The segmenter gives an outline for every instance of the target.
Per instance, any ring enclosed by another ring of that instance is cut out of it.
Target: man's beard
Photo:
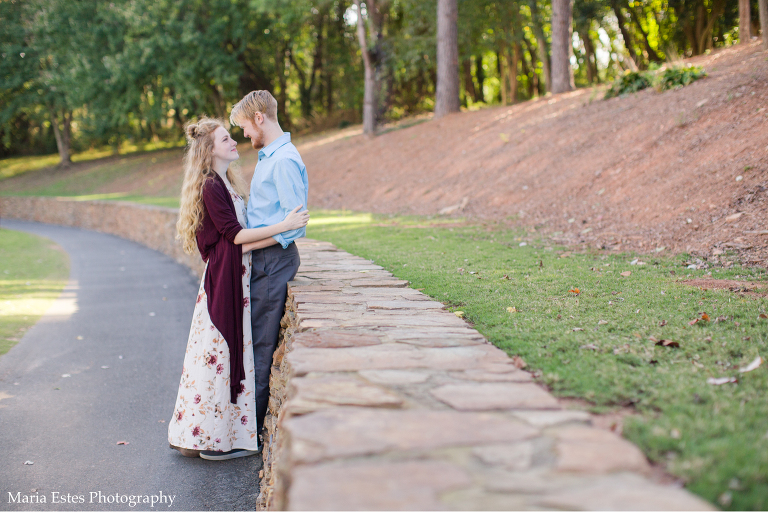
[[[259,126],[254,124],[253,126],[255,134],[251,139],[252,147],[256,150],[260,150],[265,146],[264,141],[264,132]]]

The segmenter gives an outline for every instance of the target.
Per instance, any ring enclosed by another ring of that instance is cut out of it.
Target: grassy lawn
[[[49,240],[25,233],[0,228],[0,355],[4,354],[16,344],[28,328],[33,325],[48,309],[60,294],[66,283],[69,273],[69,258],[59,247]]]
[[[595,413],[629,406],[635,413],[625,421],[624,435],[639,446],[651,460],[665,464],[668,470],[684,480],[690,490],[727,509],[767,509],[768,500],[768,363],[750,372],[739,372],[759,355],[768,355],[768,319],[759,318],[768,309],[768,297],[702,289],[681,283],[688,278],[708,277],[754,282],[768,287],[768,276],[764,270],[739,267],[688,270],[683,263],[687,256],[639,256],[639,263],[631,264],[638,256],[588,250],[583,252],[554,245],[533,233],[509,230],[500,225],[463,225],[454,221],[389,217],[355,213],[314,212],[307,236],[335,243],[339,248],[373,260],[464,316],[484,336],[511,355],[520,355],[535,375],[559,397],[574,397],[588,401]],[[708,378],[736,377],[739,382],[720,385],[707,384]],[[656,340],[672,340],[671,346],[658,345]],[[705,313],[710,317],[692,324]]]
[[[61,161],[58,154],[49,155],[29,156],[0,159],[0,180],[33,171],[56,166]],[[152,142],[138,145],[127,141],[121,145],[119,151],[119,155],[124,155],[182,146],[182,141],[173,141],[171,142]],[[105,158],[114,155],[114,149],[110,147],[91,149],[71,155],[72,162],[81,162]]]

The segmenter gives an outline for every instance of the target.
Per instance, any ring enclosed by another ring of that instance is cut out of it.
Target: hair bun
[[[189,124],[186,128],[186,134],[189,139],[194,139],[198,137],[199,135],[199,129],[198,124]]]

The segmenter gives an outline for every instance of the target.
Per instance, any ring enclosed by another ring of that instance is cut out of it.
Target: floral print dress
[[[201,281],[189,336],[181,379],[173,416],[169,425],[168,442],[175,447],[198,450],[228,451],[234,449],[258,450],[257,426],[255,408],[255,389],[250,304],[251,252],[242,255],[242,281],[244,302],[243,323],[243,364],[246,377],[243,383],[244,391],[239,394],[236,405],[230,402],[230,375],[229,348],[224,338],[211,321],[207,307],[207,298],[204,288],[205,273]],[[232,198],[239,223],[246,228],[246,206],[244,200],[227,184],[227,188]]]

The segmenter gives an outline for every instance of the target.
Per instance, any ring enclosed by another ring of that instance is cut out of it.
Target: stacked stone
[[[299,240],[302,265],[290,286],[282,338],[274,357],[259,507],[277,510],[569,509],[705,510],[712,506],[680,488],[651,481],[648,461],[635,446],[614,433],[592,427],[587,412],[563,409],[555,398],[514,365],[511,359],[453,314],[380,267],[322,242]]]
[[[136,242],[170,256],[180,263],[192,269],[198,276],[202,275],[204,265],[198,253],[190,255],[184,253],[182,246],[175,238],[178,215],[177,209],[115,201],[83,201],[65,198],[45,197],[10,197],[0,197],[0,218],[4,217],[73,227],[111,234]]]

